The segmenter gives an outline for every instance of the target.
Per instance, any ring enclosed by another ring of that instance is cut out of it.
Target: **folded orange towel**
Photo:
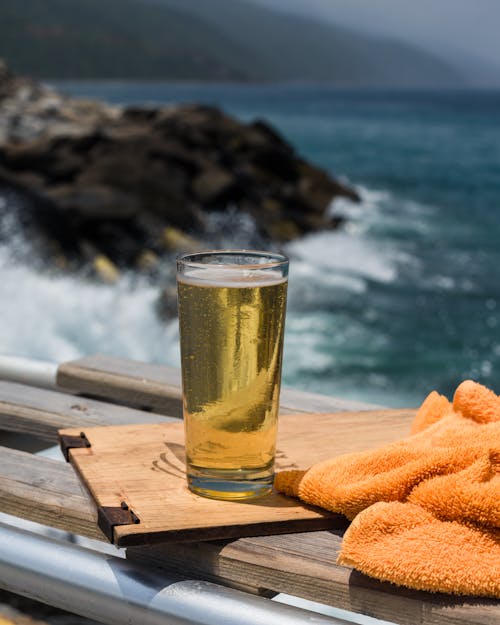
[[[344,455],[318,464],[305,471],[287,471],[277,474],[275,482],[277,490],[354,519],[345,535],[339,561],[376,578],[417,589],[475,595],[500,597],[500,397],[477,383],[466,381],[457,388],[453,404],[436,392],[430,394],[419,409],[412,426],[412,436],[377,450]]]

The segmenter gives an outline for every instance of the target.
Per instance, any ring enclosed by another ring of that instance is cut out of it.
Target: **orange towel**
[[[287,471],[277,474],[275,482],[277,490],[354,519],[344,538],[339,563],[349,565],[373,577],[416,589],[483,596],[500,597],[500,397],[479,384],[467,380],[457,388],[453,404],[434,391],[429,395],[417,413],[409,437],[380,449],[344,455],[316,465],[305,471]]]

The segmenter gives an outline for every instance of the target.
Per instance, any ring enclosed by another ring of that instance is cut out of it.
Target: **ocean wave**
[[[389,249],[381,249],[372,242],[359,236],[355,236],[348,232],[340,231],[331,231],[311,234],[288,245],[287,250],[293,258],[296,267],[297,275],[308,275],[313,277],[319,282],[331,283],[339,280],[339,276],[346,278],[351,277],[350,284],[358,291],[365,290],[361,286],[361,280],[372,280],[386,283],[394,281],[397,276],[397,270],[396,259]],[[305,267],[300,267],[300,263],[305,264]]]
[[[346,198],[337,198],[333,200],[328,209],[330,216],[340,216],[346,218],[345,230],[353,235],[380,236],[391,234],[396,240],[403,236],[431,236],[435,230],[435,222],[440,216],[440,207],[431,204],[419,202],[411,198],[399,195],[385,189],[370,188],[366,186],[349,182],[350,186],[355,188],[362,200],[357,204]]]
[[[311,234],[286,245],[285,250],[291,257],[288,313],[285,338],[284,383],[328,394],[384,402],[389,390],[394,394],[394,405],[403,403],[404,394],[411,398],[415,390],[410,378],[421,357],[418,352],[408,355],[414,347],[411,336],[421,336],[420,310],[441,310],[444,295],[451,304],[456,294],[472,294],[477,298],[483,288],[468,269],[476,262],[472,250],[451,248],[446,252],[428,241],[438,241],[441,234],[436,219],[440,207],[422,204],[387,191],[357,186],[363,200],[357,205],[348,202],[337,204],[336,211],[348,211],[346,224],[340,229]],[[0,353],[60,362],[97,352],[179,367],[178,325],[176,318],[166,322],[158,317],[156,308],[163,278],[154,281],[126,272],[115,285],[98,284],[79,274],[57,274],[37,268],[29,241],[24,240],[13,215],[4,210],[3,235],[0,240]],[[214,240],[220,246],[260,245],[256,225],[252,219],[233,210],[228,213],[213,213],[210,217]],[[469,373],[484,377],[494,374],[498,353],[468,356],[473,361]],[[456,332],[452,313],[440,313],[426,322],[433,333]],[[488,339],[499,321],[495,310],[488,308],[482,331]],[[401,362],[410,369],[408,374],[401,376],[403,386],[396,388],[393,381],[401,374],[393,362]],[[166,259],[161,273],[165,277],[174,272],[173,259]],[[427,380],[419,369],[420,387],[425,386]]]
[[[0,255],[0,299],[1,303],[0,343],[2,353],[58,362],[75,358],[88,353],[106,353],[141,360],[179,365],[177,321],[164,324],[157,316],[155,306],[159,293],[158,287],[132,276],[125,276],[115,285],[98,284],[88,281],[77,275],[50,275],[25,266],[11,264],[8,258],[8,249],[2,248]]]
[[[382,190],[370,189],[361,185],[357,185],[349,181],[348,184],[356,189],[362,201],[357,203],[347,198],[342,197],[334,198],[327,209],[328,214],[332,217],[339,217],[344,218],[343,231],[352,236],[362,236],[368,233],[371,225],[379,219],[381,214],[383,214],[384,208],[391,199],[391,194],[387,191]]]

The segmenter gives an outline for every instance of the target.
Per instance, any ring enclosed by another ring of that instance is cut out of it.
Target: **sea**
[[[345,217],[343,228],[311,234],[284,246],[291,262],[284,356],[283,384],[300,389],[389,406],[416,406],[434,389],[451,397],[458,383],[469,377],[500,392],[500,91],[403,91],[352,89],[305,85],[238,85],[193,83],[59,82],[55,86],[71,95],[101,99],[116,104],[171,104],[193,102],[215,105],[243,121],[262,119],[273,125],[302,156],[354,186],[363,198],[359,204],[337,199],[330,207],[332,214]],[[57,362],[96,352],[179,366],[177,320],[162,321],[157,314],[156,303],[162,284],[133,274],[124,274],[116,285],[98,284],[83,276],[39,270],[9,210],[3,210],[3,237],[0,243],[0,353]],[[219,226],[229,225],[225,246],[245,246],[255,233],[255,224],[231,211],[219,217]],[[17,197],[0,196],[0,208],[21,201]],[[16,250],[27,248],[21,263]]]

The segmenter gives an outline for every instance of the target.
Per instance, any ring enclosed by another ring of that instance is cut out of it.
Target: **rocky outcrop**
[[[332,200],[340,196],[358,200],[356,192],[298,156],[291,145],[263,120],[244,124],[212,107],[197,105],[166,107],[117,107],[98,102],[69,98],[31,80],[13,76],[5,66],[0,66],[0,184],[13,187],[31,198],[29,222],[69,263],[104,256],[117,265],[142,266],[146,254],[151,259],[160,256],[176,242],[182,247],[204,237],[210,211],[238,210],[252,216],[264,240],[287,241],[309,232],[339,225],[327,210]]]

